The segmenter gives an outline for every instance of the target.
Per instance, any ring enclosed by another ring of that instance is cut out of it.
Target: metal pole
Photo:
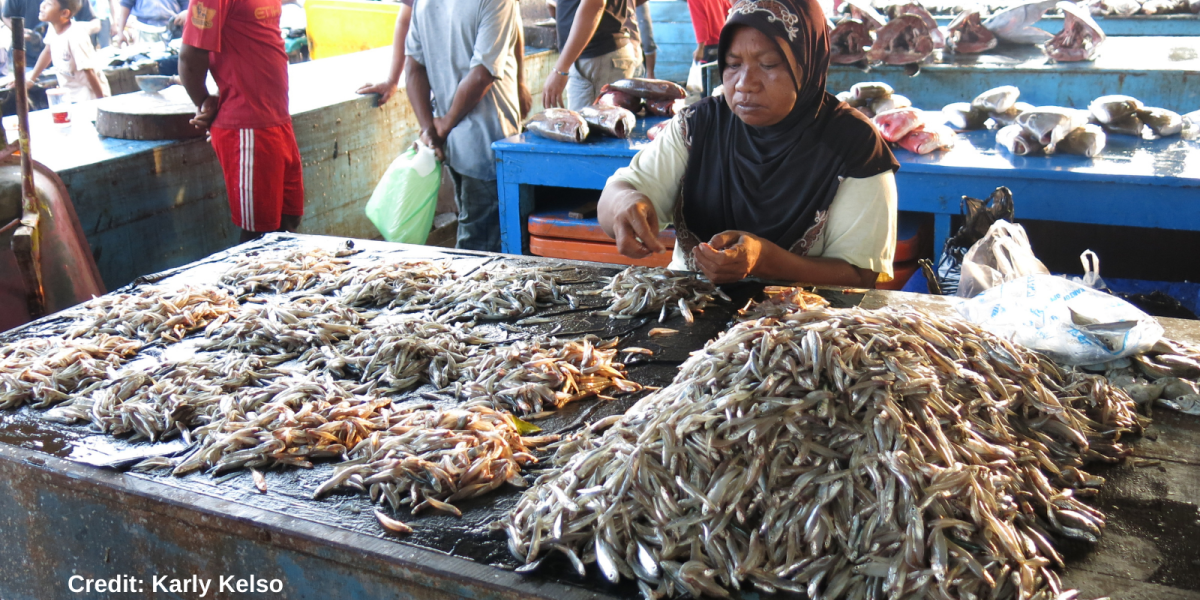
[[[28,309],[31,317],[36,318],[45,314],[45,301],[41,272],[38,224],[40,219],[41,207],[34,187],[32,161],[30,154],[29,124],[28,115],[29,111],[25,77],[26,59],[23,17],[12,18],[14,73],[14,90],[16,97],[20,155],[22,174],[22,212],[21,225],[14,234],[12,246],[25,282],[28,298]]]

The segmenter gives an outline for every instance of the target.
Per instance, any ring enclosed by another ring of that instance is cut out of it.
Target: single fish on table
[[[912,107],[913,105],[909,98],[900,94],[892,94],[889,97],[877,100],[870,105],[872,110],[875,114],[879,114],[893,110]]]
[[[1200,136],[1200,111],[1193,111],[1182,116],[1182,129],[1181,134],[1184,139],[1191,140],[1195,139]]]
[[[643,106],[643,102],[642,98],[631,95],[625,92],[613,89],[606,85],[602,89],[600,94],[593,104],[596,106],[612,106],[626,109],[635,114],[642,110]]]
[[[996,134],[996,141],[1014,155],[1023,156],[1043,153],[1043,147],[1038,140],[1023,127],[1016,124],[1012,124],[999,129]]]
[[[996,36],[981,23],[980,13],[978,7],[971,7],[959,14],[947,27],[946,46],[956,53],[973,54],[982,53],[995,48],[998,43]]]
[[[956,135],[952,129],[943,125],[932,125],[926,124],[921,129],[910,132],[899,141],[900,146],[909,151],[921,155],[927,154],[937,150],[947,150],[953,147]]]
[[[1085,156],[1091,158],[1099,155],[1106,145],[1106,134],[1100,126],[1089,123],[1070,132],[1056,146],[1056,151],[1063,153]]]
[[[647,116],[654,116],[673,117],[682,105],[682,101],[677,99],[646,99],[645,104],[645,112]]]
[[[884,99],[890,97],[894,92],[893,88],[889,84],[882,82],[862,82],[853,85],[849,91],[850,96],[849,101],[853,107],[856,102],[858,106],[866,105],[876,100]]]
[[[600,106],[592,105],[580,109],[579,114],[588,124],[590,130],[595,130],[616,138],[623,139],[627,138],[636,125],[636,118],[632,112],[626,109],[614,106]]]
[[[920,70],[915,66],[934,53],[934,44],[930,30],[920,17],[910,14],[904,14],[890,21],[877,32],[875,42],[867,53],[868,58],[871,62],[892,65],[914,65],[906,73],[913,76]]]
[[[589,127],[587,123],[579,113],[564,108],[550,108],[529,118],[524,125],[525,130],[545,138],[562,142],[581,143],[589,136]]]
[[[1057,0],[1033,0],[999,11],[983,22],[984,27],[991,31],[997,37],[1006,42],[1029,45],[1047,42],[1055,36],[1032,25],[1038,21],[1044,16],[1045,12],[1055,7]]]
[[[1020,90],[1017,87],[1009,85],[1010,86],[1001,86],[984,92],[980,94],[971,102],[971,106],[984,110],[990,114],[999,113],[1004,113],[1013,108],[1020,94]]]
[[[1183,129],[1183,117],[1177,113],[1166,109],[1147,107],[1137,112],[1140,121],[1157,137],[1168,137],[1180,134]]]
[[[892,142],[898,142],[905,136],[921,127],[924,123],[922,111],[911,107],[898,109],[876,115],[873,120],[885,140]]]
[[[1055,6],[1064,13],[1063,30],[1044,44],[1044,52],[1052,59],[1059,62],[1093,61],[1107,38],[1099,26],[1086,9],[1082,8],[1071,2],[1061,1]]]
[[[930,12],[918,3],[909,3],[901,6],[898,10],[898,15],[914,15],[921,19],[926,26],[933,44],[934,49],[941,49],[946,47],[946,41],[945,34],[940,28]]]
[[[976,107],[966,102],[960,102],[947,105],[941,110],[947,122],[952,128],[962,131],[983,129],[989,116],[986,110]]]
[[[868,2],[860,0],[847,0],[843,3],[849,11],[850,17],[863,23],[869,31],[873,32],[883,28],[888,21],[886,17],[880,13]]]
[[[674,100],[686,98],[686,90],[677,84],[669,81],[654,79],[636,78],[620,79],[606,86],[603,91],[612,90],[623,92],[632,96],[652,100]]]
[[[830,34],[830,64],[854,64],[866,61],[867,49],[872,43],[869,29],[861,20],[852,19],[845,19],[834,28]]]
[[[1040,107],[1024,112],[1017,117],[1016,123],[1025,128],[1034,139],[1046,149],[1047,153],[1052,153],[1056,144],[1072,131],[1088,123],[1088,112],[1058,107]]]

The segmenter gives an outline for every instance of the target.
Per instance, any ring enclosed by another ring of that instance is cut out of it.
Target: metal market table
[[[1068,155],[1019,157],[1010,154],[995,143],[995,131],[976,131],[960,134],[954,149],[920,156],[898,148],[894,153],[902,166],[897,175],[900,210],[934,214],[934,248],[940,250],[950,233],[950,218],[959,214],[962,195],[985,199],[996,187],[1005,186],[1013,191],[1018,219],[1200,231],[1200,143],[1185,141],[1177,137],[1151,141],[1111,134],[1103,154],[1093,159]],[[521,207],[522,189],[531,186],[553,186],[602,190],[606,179],[623,166],[649,141],[644,137],[645,121],[641,121],[630,140],[603,138],[582,144],[558,142],[523,133],[492,144],[496,155],[503,252],[519,253],[531,194],[525,189],[525,207]]]
[[[957,55],[946,53],[932,64],[922,64],[920,74],[910,78],[898,66],[878,66],[866,72],[851,66],[831,65],[826,88],[833,93],[849,89],[855,83],[866,81],[885,81],[912,100],[916,106],[929,110],[939,110],[948,103],[970,100],[986,90],[1004,85],[1015,85],[1022,91],[1020,100],[1034,104],[1084,108],[1096,97],[1108,94],[1127,94],[1138,98],[1147,104],[1185,113],[1200,109],[1200,88],[1196,84],[1200,71],[1200,37],[1109,37],[1096,61],[1052,64],[1039,47],[1002,45],[982,55]]]
[[[462,519],[442,514],[399,515],[418,531],[402,539],[385,533],[375,522],[368,496],[335,494],[315,502],[309,495],[332,471],[332,463],[319,462],[314,469],[273,469],[265,471],[268,493],[257,492],[249,471],[216,478],[197,472],[178,478],[166,474],[125,472],[94,466],[155,451],[152,444],[99,435],[87,427],[51,423],[28,407],[0,414],[0,530],[4,535],[0,556],[0,596],[8,600],[106,596],[68,592],[69,577],[134,578],[142,582],[139,597],[198,597],[194,594],[151,594],[153,577],[192,578],[281,579],[284,592],[263,597],[296,598],[434,598],[596,600],[639,597],[635,586],[603,584],[598,572],[581,581],[562,568],[546,566],[534,576],[516,575],[502,535],[487,526],[515,503],[520,492],[507,486],[492,494],[461,503]],[[1117,466],[1096,465],[1088,469],[1108,479],[1095,503],[1106,511],[1109,524],[1096,548],[1065,542],[1061,548],[1067,562],[1063,581],[1090,597],[1200,600],[1200,580],[1193,562],[1200,554],[1200,418],[1159,410],[1149,435],[1133,443],[1135,458]],[[630,377],[643,382],[669,380],[689,353],[725,327],[733,308],[716,308],[697,315],[696,325],[687,328],[679,317],[666,323],[682,332],[674,337],[648,339],[643,333],[657,322],[633,323],[621,343],[658,348],[654,362],[629,365]],[[610,265],[525,257],[510,257],[356,240],[362,264],[419,258],[576,266],[582,274],[616,272]],[[214,283],[233,261],[249,252],[338,246],[342,239],[313,236],[278,236],[238,247],[176,270],[177,279],[148,278],[161,284]],[[821,291],[838,304],[872,308],[906,303],[940,315],[953,311],[947,299],[916,294],[838,289]],[[627,410],[635,396],[604,402],[593,399],[568,404],[559,415],[537,422],[549,433]],[[1195,321],[1162,320],[1171,338],[1199,342],[1200,331]],[[59,318],[52,315],[28,327],[0,336],[0,343],[44,333]],[[725,287],[736,299],[748,295],[747,285]],[[766,596],[746,591],[734,596],[747,600],[766,600]],[[239,597],[219,592],[217,598]]]

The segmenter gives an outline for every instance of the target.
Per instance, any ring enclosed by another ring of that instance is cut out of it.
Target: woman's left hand
[[[717,284],[739,281],[755,273],[756,268],[774,245],[759,236],[743,231],[730,230],[714,235],[709,242],[699,244],[693,251],[693,257],[697,265],[709,280]]]

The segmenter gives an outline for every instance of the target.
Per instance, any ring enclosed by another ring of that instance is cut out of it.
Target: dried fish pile
[[[571,302],[560,286],[560,278],[557,274],[558,269],[547,267],[512,267],[502,262],[498,267],[491,269],[481,269],[466,277],[456,278],[447,285],[439,287],[428,302],[420,305],[411,304],[406,308],[426,310],[436,319],[442,321],[465,320],[495,320],[529,316],[540,308]]]
[[[1103,481],[1080,470],[1087,461],[1115,461],[1127,453],[1119,437],[1141,429],[1130,398],[1099,377],[1068,371],[960,320],[942,320],[914,311],[823,309],[740,323],[687,360],[673,384],[644,398],[598,438],[586,432],[558,449],[562,463],[527,490],[506,521],[511,551],[533,570],[547,554],[564,553],[580,572],[593,560],[607,579],[634,578],[647,599],[684,593],[728,597],[728,588],[749,584],[765,592],[802,592],[813,598],[1054,598],[1059,591],[1054,535],[1095,541],[1105,521],[1101,512],[1078,500]]]
[[[262,384],[288,374],[273,367],[281,361],[281,357],[264,357],[228,352],[213,356],[203,356],[176,363],[166,363],[150,372],[140,371],[127,371],[105,382],[94,391],[75,395],[72,400],[47,412],[45,418],[63,423],[90,422],[100,431],[114,435],[132,434],[132,441],[141,438],[157,441],[180,435],[190,444],[193,429],[211,422],[217,414],[223,399],[241,389]]]
[[[137,293],[110,294],[93,299],[82,306],[84,314],[66,336],[75,338],[90,337],[102,334],[139,339],[149,342],[160,340],[171,343],[180,341],[187,334],[215,323],[220,324],[239,308],[238,302],[225,291],[207,286],[185,286],[180,288],[149,287]]]
[[[249,303],[242,307],[234,318],[224,323],[215,323],[207,329],[203,348],[210,350],[232,350],[263,355],[297,355],[313,347],[328,346],[361,332],[374,313],[362,312],[346,306],[335,299],[323,296],[308,296],[291,300],[269,299],[261,303]]]
[[[558,436],[522,436],[511,416],[494,410],[479,402],[460,408],[438,410],[429,405],[411,405],[388,414],[386,430],[371,433],[350,451],[349,460],[338,467],[333,476],[313,494],[316,499],[334,490],[348,488],[369,492],[373,501],[387,502],[394,510],[409,504],[413,515],[429,508],[462,516],[453,503],[485,494],[506,483],[523,488],[528,485],[522,474],[522,467],[537,462],[530,449],[557,440]]]
[[[659,322],[680,313],[690,325],[694,320],[694,311],[701,311],[713,302],[714,296],[729,301],[728,297],[713,284],[696,276],[677,274],[667,269],[633,266],[615,275],[603,290],[604,295],[612,297],[612,302],[606,310],[597,314],[607,315],[613,318],[631,318],[638,315],[659,312]]]
[[[460,377],[461,368],[470,360],[475,346],[489,341],[473,334],[465,326],[445,324],[414,315],[380,322],[334,346],[323,346],[309,350],[300,360],[310,371],[323,368],[343,379],[351,379],[364,383],[367,387],[356,392],[402,392],[428,382],[439,388],[445,388]]]
[[[262,292],[273,293],[287,293],[317,288],[328,289],[331,283],[340,279],[350,267],[348,260],[338,257],[326,250],[318,248],[308,251],[296,251],[280,255],[269,252],[261,252],[241,258],[238,263],[223,275],[221,284],[233,289],[239,296]]]
[[[107,379],[109,369],[120,364],[140,350],[142,342],[101,333],[89,339],[28,338],[0,347],[0,409],[16,408],[28,403],[37,408],[46,408],[67,400],[73,393],[97,385]]]
[[[516,342],[510,345],[497,347],[480,354],[476,360],[462,366],[461,383],[456,386],[456,395],[467,400],[484,399],[522,415],[538,413],[550,406],[559,408],[572,401],[603,394],[607,391],[632,392],[642,389],[640,385],[626,378],[623,364],[615,362],[617,339],[602,342],[592,335],[579,340],[552,338]]]

